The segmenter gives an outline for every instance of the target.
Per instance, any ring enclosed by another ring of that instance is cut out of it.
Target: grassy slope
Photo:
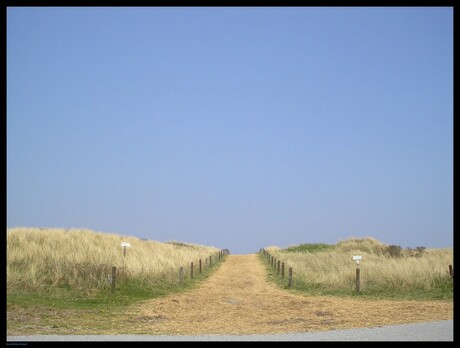
[[[30,228],[15,228],[7,230],[7,306],[50,306],[54,308],[95,308],[124,306],[140,300],[157,297],[191,288],[198,282],[208,277],[219,264],[219,248],[187,243],[173,242],[163,243],[138,239],[134,237],[83,230],[44,229]],[[113,265],[116,267],[116,289],[112,294],[110,279]],[[124,256],[121,245],[122,241],[132,244]],[[184,269],[183,283],[179,285],[179,269],[182,265]],[[191,262],[194,262],[194,278],[190,274]],[[199,260],[202,260],[202,274],[198,271]],[[213,267],[209,267],[209,256],[212,256]]]
[[[449,300],[453,299],[453,281],[448,272],[448,267],[453,261],[453,249],[429,249],[421,248],[400,250],[395,246],[387,245],[372,238],[366,238],[360,239],[353,238],[339,242],[335,245],[317,244],[310,244],[306,243],[284,249],[273,246],[265,248],[267,253],[281,263],[285,263],[285,278],[282,279],[277,269],[270,266],[271,262],[263,254],[261,257],[267,265],[271,279],[283,287],[287,287],[289,266],[293,268],[292,288],[312,294],[342,296],[356,296],[356,271],[357,266],[352,259],[353,255],[363,255],[363,261],[359,264],[360,272],[360,290],[359,295],[363,297],[407,299],[434,299]]]

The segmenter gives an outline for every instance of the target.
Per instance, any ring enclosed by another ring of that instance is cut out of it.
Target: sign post
[[[361,259],[362,261],[362,256],[360,255],[355,255],[357,256],[353,256],[353,260],[355,261],[357,265],[356,272],[356,292],[359,293],[360,289],[360,272],[359,263]]]
[[[128,242],[122,242],[121,245],[123,248],[123,256],[127,255],[126,254],[126,248],[129,247],[130,247],[130,243]]]

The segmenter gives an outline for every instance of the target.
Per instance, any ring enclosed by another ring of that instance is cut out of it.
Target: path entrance
[[[256,253],[246,255],[228,255],[226,260],[213,275],[196,288],[182,293],[141,302],[130,307],[124,314],[132,324],[133,333],[142,332],[148,334],[254,334],[317,331],[423,322],[453,319],[453,303],[442,301],[403,301],[373,300],[320,296],[309,296],[278,288],[266,280],[266,268]]]

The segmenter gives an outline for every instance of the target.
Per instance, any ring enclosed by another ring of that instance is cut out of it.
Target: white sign
[[[123,247],[130,247],[130,243],[128,242],[122,242],[121,245]]]
[[[355,255],[357,256],[353,256],[353,260],[356,261],[358,261],[362,259],[362,256],[360,255]]]

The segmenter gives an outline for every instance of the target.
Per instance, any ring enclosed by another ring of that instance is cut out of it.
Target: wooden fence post
[[[115,292],[116,276],[116,268],[114,265],[112,268],[112,276],[111,289],[112,293]]]
[[[284,263],[283,261],[281,271],[282,277],[284,280]]]
[[[359,293],[360,291],[360,269],[358,266],[356,269],[356,292]]]
[[[289,267],[289,272],[288,287],[290,288],[292,284],[292,267]]]
[[[453,269],[452,265],[449,265],[449,274],[453,279],[454,276]]]
[[[199,263],[199,272],[201,275],[202,271],[202,261],[200,258]]]
[[[212,256],[210,256],[209,259],[209,267],[212,267]]]
[[[280,271],[280,262],[278,259],[277,270],[277,275],[279,275]]]
[[[193,262],[191,262],[191,270],[190,271],[191,277],[193,280]]]

